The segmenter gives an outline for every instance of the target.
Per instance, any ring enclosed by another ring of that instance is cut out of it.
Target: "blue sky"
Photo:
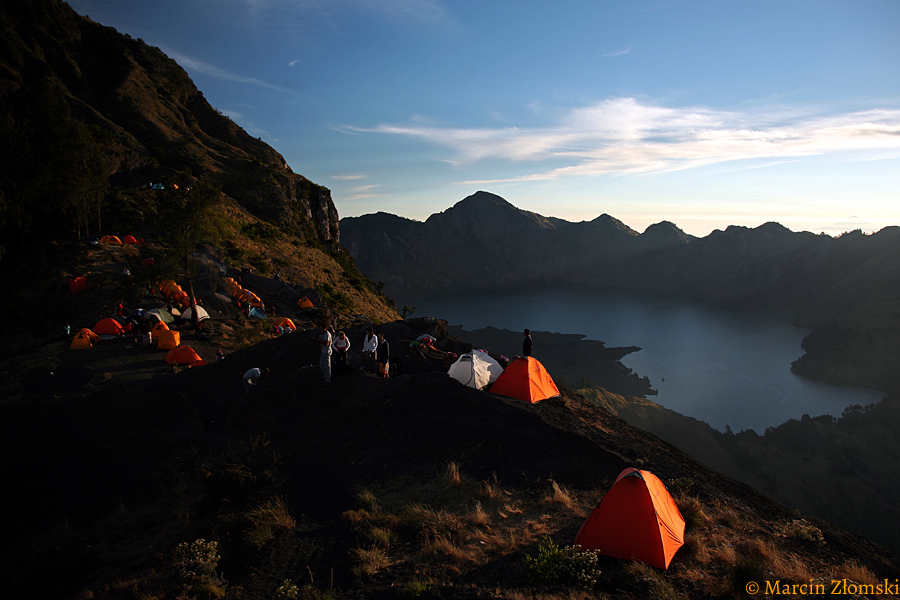
[[[520,208],[579,222],[609,213],[638,231],[665,219],[698,236],[733,224],[753,227],[775,220],[794,230],[837,233],[853,224],[869,230],[900,224],[900,0],[621,0],[617,1],[263,0],[72,0],[74,10],[157,47],[180,63],[215,107],[282,153],[293,170],[330,189],[341,217],[383,211],[422,220],[480,189],[496,193]]]

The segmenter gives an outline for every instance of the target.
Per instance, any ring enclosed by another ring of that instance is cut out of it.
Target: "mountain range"
[[[867,385],[891,391],[900,389],[900,376],[892,365],[900,353],[900,334],[895,326],[900,297],[900,227],[888,227],[870,236],[857,230],[837,237],[792,231],[775,222],[752,228],[732,226],[700,238],[689,235],[667,221],[652,225],[640,234],[606,213],[591,221],[575,223],[522,210],[499,196],[481,190],[422,222],[384,213],[341,219],[342,242],[363,272],[373,280],[383,282],[386,293],[407,303],[420,298],[539,288],[622,289],[694,299],[722,306],[770,311],[814,330],[803,344],[809,354],[794,366],[798,372],[837,383]],[[833,368],[847,359],[852,367]]]

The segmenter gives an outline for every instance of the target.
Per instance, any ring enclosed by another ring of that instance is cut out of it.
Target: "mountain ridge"
[[[875,360],[876,347],[900,347],[900,333],[890,326],[891,307],[900,305],[900,265],[892,257],[900,254],[900,227],[887,227],[872,235],[852,231],[837,238],[805,232],[794,232],[773,221],[754,228],[733,225],[702,238],[691,237],[669,222],[655,223],[639,234],[613,218],[563,224],[557,219],[547,230],[530,224],[511,203],[498,204],[487,192],[478,192],[454,206],[482,231],[492,231],[490,237],[455,229],[451,240],[437,227],[440,221],[411,222],[382,232],[368,216],[341,220],[343,243],[367,277],[384,283],[385,292],[412,304],[416,299],[444,295],[455,296],[532,288],[539,286],[602,290],[612,288],[687,298],[736,309],[764,310],[816,331],[828,329],[830,345],[813,343],[822,337],[811,336],[806,351],[835,353],[835,347],[862,349],[867,360]],[[900,376],[880,359],[878,375],[859,370],[842,374],[841,384],[873,386],[891,392],[900,390]],[[833,378],[825,365],[836,360],[823,361],[801,360],[794,367],[798,373],[820,379]],[[477,224],[479,202],[487,201],[504,208],[504,218]],[[852,311],[859,329],[836,325]],[[592,226],[599,220],[606,224],[600,228]]]

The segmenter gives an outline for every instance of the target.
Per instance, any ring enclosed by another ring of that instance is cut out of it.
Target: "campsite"
[[[800,561],[810,576],[889,572],[899,566],[868,541],[793,512],[744,485],[712,471],[662,441],[621,421],[563,386],[535,403],[513,391],[490,393],[500,381],[471,387],[449,371],[469,354],[521,380],[541,359],[493,358],[450,334],[444,321],[418,316],[374,325],[391,341],[398,362],[390,378],[379,379],[361,370],[361,339],[369,322],[342,324],[351,341],[350,362],[355,368],[326,385],[317,366],[316,323],[322,309],[299,308],[294,293],[266,296],[281,283],[244,273],[242,279],[290,317],[291,333],[279,333],[270,319],[246,318],[238,307],[224,304],[225,279],[212,290],[207,274],[193,282],[210,315],[208,327],[220,333],[209,342],[198,339],[185,319],[172,319],[171,327],[205,364],[166,364],[167,350],[142,347],[126,334],[93,341],[92,348],[70,350],[60,341],[6,365],[33,364],[8,383],[2,433],[6,453],[21,458],[4,466],[3,476],[28,492],[3,497],[5,513],[19,515],[9,528],[10,548],[24,545],[30,551],[6,553],[4,564],[17,597],[132,597],[135,589],[156,594],[184,585],[170,562],[179,544],[215,539],[220,559],[208,581],[226,597],[269,598],[288,580],[308,595],[336,590],[342,595],[362,597],[419,589],[444,597],[479,597],[488,586],[532,591],[551,581],[639,598],[655,594],[730,597],[736,585],[730,565],[763,561],[788,577],[798,577]],[[538,552],[569,547],[621,472],[636,467],[659,479],[685,521],[684,545],[674,552],[667,569],[599,554],[584,583],[528,570]],[[242,324],[257,334],[216,362],[214,350],[226,341],[221,334]],[[249,394],[244,394],[239,375],[257,365],[271,370]],[[164,295],[140,293],[145,310],[165,311]],[[104,303],[110,313],[122,288],[114,287]],[[545,369],[539,369],[538,384],[554,383]],[[118,271],[122,265],[113,260],[95,267]],[[807,530],[822,536],[824,544],[806,540]],[[96,252],[90,245],[66,253]],[[93,254],[107,262],[119,254]],[[698,579],[698,568],[716,576]],[[430,351],[417,351],[424,338]]]
[[[497,343],[469,342],[438,315],[417,314],[385,294],[386,282],[365,275],[342,242],[340,218],[329,188],[293,171],[283,155],[210,103],[181,66],[157,47],[76,13],[60,0],[0,1],[5,30],[0,50],[0,124],[6,143],[0,146],[0,274],[9,292],[0,296],[0,436],[3,530],[0,561],[0,596],[19,599],[210,600],[458,598],[524,600],[736,598],[745,596],[751,584],[819,587],[836,580],[866,596],[895,595],[900,559],[869,539],[791,509],[616,416],[613,406],[634,405],[652,386],[618,361],[635,347],[610,348],[579,335],[535,332],[534,352],[525,359],[499,346],[522,332],[487,331]],[[320,326],[347,333],[349,368],[324,378]],[[386,378],[364,369],[362,339],[371,326],[391,344]],[[424,274],[419,284],[447,284],[442,273],[427,270],[427,260],[392,271],[393,282]],[[455,240],[434,238],[429,249],[449,255]],[[580,377],[611,388],[576,389],[566,381]],[[852,459],[869,476],[878,462]],[[832,465],[805,455],[810,471]],[[244,375],[258,368],[260,376],[245,388]],[[888,475],[869,487],[896,487]],[[861,509],[875,513],[885,505],[872,501]],[[840,476],[856,472],[840,461]],[[550,356],[555,345],[571,353]]]

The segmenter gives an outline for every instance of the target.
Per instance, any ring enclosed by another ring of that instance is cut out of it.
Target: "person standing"
[[[378,333],[378,342],[376,350],[376,358],[378,365],[378,375],[385,378],[389,377],[389,345],[384,336],[383,332]]]
[[[363,346],[364,366],[369,373],[375,374],[377,371],[377,366],[375,354],[378,344],[378,340],[371,327],[367,328]]]
[[[339,331],[333,342],[333,346],[335,353],[336,368],[339,373],[348,373],[348,352],[350,345],[350,341],[346,336],[345,331]]]
[[[533,340],[529,329],[524,329],[523,352],[523,357],[530,357],[532,353],[533,347]]]
[[[331,383],[331,374],[332,337],[328,329],[327,324],[322,324],[319,338],[319,342],[321,346],[320,366],[326,383]]]

